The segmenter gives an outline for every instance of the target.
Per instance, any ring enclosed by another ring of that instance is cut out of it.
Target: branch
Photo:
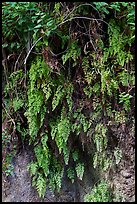
[[[73,17],[64,21],[57,25],[57,27],[58,27],[65,23],[74,19],[83,19],[95,21],[101,21],[108,25],[110,28],[110,25],[108,23],[101,19],[98,19],[86,17],[84,17],[80,16],[82,17],[75,16],[77,17]]]
[[[65,16],[64,20],[67,19],[68,16],[74,12],[74,10],[75,10],[80,7],[83,6],[90,6],[98,12],[99,16],[100,16],[100,15],[97,9],[92,5],[88,3],[84,3],[86,4],[81,4],[76,7],[66,16]]]
[[[32,50],[35,46],[43,37],[43,36],[39,38],[34,44],[29,51],[24,61],[24,64],[26,64],[26,62]]]
[[[14,73],[16,71],[16,67],[18,62],[19,62],[19,57],[20,59],[22,52],[23,54],[23,50],[22,50],[17,59],[14,66]]]
[[[4,106],[4,103],[2,103],[2,105],[4,109],[7,114],[11,119],[12,122],[14,126],[13,133],[12,131],[11,135],[15,132],[16,128],[15,121],[14,120],[8,112]]]

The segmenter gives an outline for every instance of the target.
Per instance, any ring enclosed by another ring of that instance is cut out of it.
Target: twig
[[[66,50],[62,52],[56,54],[52,52],[54,51],[51,51],[49,48],[49,51],[52,55],[56,57],[64,53],[69,49],[67,47]]]
[[[62,22],[57,25],[57,27],[58,27],[65,23],[74,19],[83,19],[95,21],[101,21],[105,23],[106,24],[111,28],[109,24],[103,20],[102,19],[98,19],[92,18],[81,16],[82,17],[78,16],[80,17],[76,16],[74,17],[73,17],[69,19],[67,19],[67,20]]]
[[[43,37],[42,35],[33,45],[29,51],[24,61],[24,64],[26,64],[26,62],[32,50],[35,46]]]
[[[97,51],[92,41],[91,34],[90,33],[90,29],[91,23],[90,21],[89,30],[89,36],[90,42],[92,45],[95,52]]]
[[[98,19],[86,17],[79,17],[75,16],[77,17],[73,17],[69,19],[67,19],[67,20],[62,22],[57,25],[57,27],[58,27],[69,21],[72,21],[74,19],[83,19],[95,21],[101,21],[105,23],[110,27],[110,25],[108,23],[101,19]],[[43,37],[42,35],[34,44],[29,51],[24,61],[24,64],[26,64],[26,62],[32,50],[35,46]]]
[[[74,12],[74,10],[75,10],[81,6],[90,6],[95,9],[98,13],[100,17],[100,15],[98,11],[93,5],[86,3],[85,4],[81,4],[74,8],[64,19],[64,20],[67,19],[67,18],[70,14]]]
[[[16,67],[20,57],[23,51],[22,49],[22,51],[18,57],[15,63],[14,68],[14,73],[16,68]]]
[[[4,48],[2,48],[2,54],[3,58],[2,63],[4,70],[5,78],[8,85],[9,85],[8,76],[7,77],[8,67],[6,54]]]
[[[13,121],[14,128],[12,133],[10,134],[13,134],[15,132],[16,128],[15,122],[11,116],[6,109],[3,104],[5,103],[2,103],[2,105],[4,109],[7,114],[11,119],[12,123]]]
[[[134,88],[136,87],[134,86],[132,87],[128,90],[128,93]]]

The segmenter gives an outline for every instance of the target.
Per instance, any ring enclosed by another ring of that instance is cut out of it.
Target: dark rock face
[[[94,182],[96,179],[93,177],[97,177],[93,172],[93,168],[91,167],[90,160],[87,164],[88,167],[84,174],[82,182],[81,180],[77,180],[72,184],[70,180],[66,177],[66,172],[64,172],[64,175],[62,183],[62,188],[60,192],[61,193],[57,193],[53,194],[47,187],[44,199],[39,198],[39,197],[36,190],[31,185],[31,178],[27,169],[27,166],[30,161],[33,157],[33,156],[30,149],[23,151],[14,158],[13,158],[12,162],[14,166],[14,170],[12,174],[13,175],[8,176],[6,183],[8,185],[6,186],[3,185],[2,200],[4,202],[79,202],[83,201],[83,197],[89,190],[93,186]],[[3,183],[4,185],[4,181],[3,179]]]
[[[100,174],[92,166],[92,158],[90,155],[92,154],[93,148],[89,149],[81,150],[81,159],[85,164],[85,170],[82,181],[78,179],[72,184],[70,180],[68,179],[66,174],[67,168],[65,169],[63,178],[62,183],[62,188],[60,192],[54,194],[50,191],[48,187],[47,187],[44,199],[39,198],[36,189],[31,186],[31,178],[27,169],[27,165],[33,158],[32,149],[28,147],[11,160],[14,167],[14,170],[11,176],[8,176],[7,181],[3,177],[2,201],[5,202],[84,202],[84,195],[90,192],[96,182],[101,178],[102,178]],[[110,171],[106,172],[108,181],[111,181],[114,190],[114,194],[118,196],[122,196],[122,202],[135,202],[135,146],[133,142],[134,136],[134,129],[132,124],[128,125],[128,129],[125,133],[121,128],[116,128],[116,127],[112,129],[113,133],[117,138],[119,142],[119,146],[121,149],[123,154],[120,163],[114,167],[110,173]]]
[[[113,132],[116,136],[118,140],[120,149],[122,150],[122,158],[120,162],[112,172],[111,176],[110,174],[112,184],[113,186],[115,195],[123,197],[122,198],[123,202],[135,202],[135,143],[134,145],[135,135],[134,122],[130,121],[131,122],[127,124],[123,130],[121,127],[117,128],[115,127],[113,128]]]

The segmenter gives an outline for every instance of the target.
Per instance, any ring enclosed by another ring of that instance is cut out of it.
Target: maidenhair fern
[[[94,137],[93,139],[96,146],[96,151],[94,155],[93,161],[93,165],[95,169],[97,166],[101,166],[101,168],[105,170],[109,167],[110,166],[106,164],[110,161],[105,159],[107,159],[106,153],[107,143],[107,138],[106,134],[107,132],[107,128],[101,123],[100,123],[96,125],[95,130]],[[107,167],[106,169],[106,165],[108,166]],[[101,158],[100,156],[101,153]]]
[[[118,26],[114,20],[110,20],[110,26],[108,27],[109,39],[109,50],[108,48],[111,57],[112,55],[116,56],[117,63],[122,66],[124,66],[124,64],[133,59],[133,57],[130,52],[125,52],[125,46],[129,39],[128,40],[127,36],[123,35],[120,33],[120,29],[119,24]]]
[[[29,172],[30,170],[30,175],[33,176],[37,173],[38,167],[37,163],[35,162],[31,162],[28,166]]]
[[[81,50],[78,46],[77,44],[77,40],[74,41],[70,43],[72,44],[70,44],[68,49],[66,53],[67,54],[65,54],[62,56],[63,64],[65,64],[67,60],[72,58],[74,62],[73,65],[74,67],[77,63],[77,61],[76,61],[80,55],[81,54]]]
[[[56,189],[59,191],[61,187],[64,169],[62,164],[69,165],[70,158],[71,156],[75,165],[75,169],[68,168],[67,172],[67,176],[73,183],[75,179],[75,173],[81,181],[83,178],[85,168],[84,163],[80,161],[79,152],[77,149],[70,149],[68,144],[72,132],[76,135],[76,139],[82,133],[86,134],[92,132],[90,140],[92,138],[96,148],[93,158],[93,168],[99,168],[105,171],[112,165],[112,155],[108,154],[107,149],[107,127],[105,123],[101,121],[103,115],[113,121],[114,124],[125,123],[125,111],[129,110],[132,96],[126,92],[126,87],[130,86],[134,86],[134,73],[132,70],[130,75],[128,69],[124,69],[126,64],[134,58],[128,50],[127,53],[125,47],[128,42],[128,37],[123,33],[121,33],[120,22],[117,24],[114,20],[110,20],[108,28],[108,47],[106,47],[102,40],[96,41],[97,45],[102,49],[102,53],[98,56],[93,50],[92,54],[84,49],[85,54],[83,57],[81,66],[83,74],[83,84],[81,88],[85,98],[91,101],[91,113],[85,114],[82,102],[79,99],[79,106],[78,108],[75,102],[75,90],[74,88],[77,83],[81,83],[81,81],[65,81],[61,75],[53,79],[50,67],[45,62],[39,58],[32,64],[29,73],[29,78],[30,80],[28,92],[28,110],[26,111],[29,127],[29,132],[31,141],[35,141],[35,145],[34,151],[37,159],[31,163],[29,167],[33,182],[37,189],[40,196],[44,196],[47,183],[52,191]],[[70,41],[66,53],[62,55],[62,61],[64,66],[66,66],[68,61],[70,62],[73,69],[77,64],[79,57],[81,54],[81,49],[78,45],[78,40],[74,41],[66,36],[61,37],[60,30],[58,34],[64,43],[68,38]],[[62,163],[59,162],[48,145],[49,137],[56,142],[56,146],[61,157],[63,156]],[[115,96],[115,101],[124,107],[123,111],[112,110],[113,107],[111,102],[112,96]],[[117,164],[120,160],[121,156],[117,149],[115,149],[114,154]],[[18,102],[14,102],[14,107],[15,111],[23,105],[23,104],[19,98]],[[48,119],[45,130],[43,125],[45,117]],[[93,195],[85,200],[96,200]],[[59,10],[59,4],[55,6],[55,10]],[[36,140],[37,137],[41,137],[38,144]],[[121,86],[125,87],[125,91],[122,92]],[[106,4],[100,4],[103,9]],[[106,191],[105,199],[108,200]],[[106,103],[110,98],[110,103]],[[68,74],[71,71],[69,66],[69,70]],[[113,60],[109,60],[112,56]],[[51,118],[47,117],[51,114]],[[109,124],[113,123],[109,120]],[[102,189],[102,185],[98,187]]]
[[[68,138],[70,134],[71,128],[71,126],[69,118],[65,115],[67,113],[65,113],[63,108],[61,115],[60,121],[58,123],[57,127],[57,131],[55,139],[56,142],[59,150],[59,154],[60,153],[63,151],[65,163],[68,164],[69,155],[69,151],[67,145]]]
[[[92,145],[95,146],[91,166],[105,172],[113,163],[119,164],[123,154],[117,146],[111,154],[108,150],[108,127],[121,126],[121,130],[125,130],[126,123],[128,119],[126,115],[130,110],[134,101],[133,94],[133,89],[135,85],[135,74],[133,61],[134,45],[133,47],[135,26],[134,19],[135,14],[134,9],[134,3],[116,2],[109,3],[103,2],[95,2],[90,6],[79,3],[70,5],[59,2],[49,6],[48,3],[28,4],[28,9],[33,10],[34,5],[36,12],[29,12],[30,16],[32,20],[28,23],[27,18],[16,22],[18,26],[14,26],[14,17],[11,22],[13,29],[7,29],[7,23],[3,24],[5,30],[3,40],[3,52],[6,48],[7,57],[3,56],[4,77],[7,84],[4,89],[4,97],[6,95],[5,106],[8,110],[4,116],[10,124],[11,132],[14,133],[15,126],[23,140],[28,134],[29,141],[33,147],[35,156],[34,161],[30,163],[29,168],[32,179],[32,183],[36,188],[40,196],[44,197],[47,185],[53,190],[60,190],[65,167],[67,166],[67,176],[72,182],[76,181],[76,177],[82,181],[86,165],[83,159],[83,154],[90,154],[90,148],[92,153]],[[105,201],[108,202],[107,185],[103,182],[95,187],[91,194],[87,196],[86,201],[102,201],[103,195]],[[22,39],[28,32],[22,30],[21,21],[27,23],[32,39],[34,53],[24,50],[21,52],[22,47],[24,47],[22,43],[26,43],[26,38]],[[98,14],[104,18],[111,10],[111,19],[107,18],[107,25],[103,19],[95,20]],[[22,36],[17,36],[18,42],[12,43],[10,47],[6,44],[16,38],[16,33],[11,33],[15,30],[22,34]],[[8,59],[8,66],[12,60],[15,61],[15,67],[8,69],[5,66]],[[28,53],[25,60],[27,70],[24,70],[22,62],[25,53]],[[14,6],[8,2],[8,7],[4,2],[3,6],[5,10]],[[3,11],[5,23],[9,21],[7,13]],[[93,19],[90,19],[90,8],[92,9]],[[17,48],[15,52],[10,53],[10,51],[13,47]],[[17,8],[27,9],[22,4]],[[21,43],[19,50],[15,45]],[[28,123],[24,126],[27,123],[23,116],[26,116]],[[22,125],[19,120],[24,120]],[[2,139],[6,140],[5,135]],[[9,76],[9,70],[12,72]]]
[[[76,169],[77,177],[81,180],[82,180],[84,173],[84,163],[77,162],[79,163],[76,164],[76,168],[74,169]]]
[[[78,109],[74,114],[73,116],[75,120],[75,123],[73,125],[73,132],[76,131],[76,134],[79,135],[79,133],[83,130],[85,132],[87,132],[90,127],[91,124],[89,123],[87,119],[84,115],[85,114],[82,114]]]
[[[124,105],[125,110],[128,111],[130,107],[130,99],[134,96],[132,96],[128,93],[122,92],[124,93],[120,93],[119,96],[120,98],[119,103],[123,103]]]
[[[36,184],[36,188],[38,192],[39,196],[44,198],[46,190],[46,179],[44,179],[42,174],[39,173]]]
[[[30,82],[28,93],[28,109],[25,114],[27,116],[29,127],[29,132],[31,139],[31,141],[33,141],[37,135],[39,129],[42,125],[44,118],[46,110],[46,108],[44,105],[44,93],[41,89],[36,82],[39,80],[44,83],[42,79],[46,78],[49,73],[49,68],[41,59],[37,58],[36,62],[32,64],[29,72]],[[40,122],[37,115],[40,114],[41,120],[40,118]]]
[[[78,151],[76,149],[74,152],[73,150],[72,157],[75,162],[78,160]]]
[[[106,180],[102,180],[92,189],[91,193],[86,194],[84,197],[84,202],[111,202],[112,200],[109,188],[109,186],[108,182],[104,181]]]
[[[41,87],[45,96],[46,100],[47,101],[50,97],[52,93],[52,89],[51,88],[52,84],[50,83],[46,84],[48,83],[42,83],[42,86]]]
[[[72,96],[74,89],[73,84],[68,84],[68,87],[66,89],[66,98],[68,106],[69,111],[71,112],[73,104]]]
[[[72,183],[74,183],[75,173],[74,174],[74,170],[71,166],[71,168],[68,168],[67,171],[67,175],[69,179],[70,179]]]
[[[60,85],[58,86],[53,98],[52,103],[52,111],[56,110],[55,109],[58,105],[61,99],[63,98],[64,94],[64,90],[62,85]]]

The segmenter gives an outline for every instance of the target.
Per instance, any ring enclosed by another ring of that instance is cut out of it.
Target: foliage
[[[117,146],[114,151],[114,155],[116,160],[116,164],[120,164],[119,163],[122,157],[122,153],[121,148],[120,150]]]
[[[71,128],[70,130],[71,125],[69,119],[70,118],[64,117],[65,113],[64,110],[62,110],[61,117],[57,127],[57,131],[56,138],[55,138],[59,151],[59,153],[61,153],[63,149],[65,163],[68,164],[69,157],[69,153],[67,149],[67,143],[70,132]]]
[[[124,92],[119,95],[120,97],[119,103],[124,103],[124,107],[126,111],[127,109],[127,112],[130,108],[130,99],[134,96],[131,96],[131,95],[127,93],[127,94]]]
[[[42,175],[40,173],[37,179],[36,186],[36,188],[38,192],[40,197],[44,197],[44,195],[46,187],[46,182]]]
[[[14,168],[12,164],[11,165],[11,160],[15,153],[15,149],[13,149],[10,147],[10,143],[11,137],[8,133],[6,129],[4,130],[6,131],[2,132],[2,151],[3,149],[2,156],[2,169],[3,175],[5,172],[6,176],[8,176],[12,173]]]
[[[73,184],[74,182],[75,174],[74,173],[74,169],[70,168],[67,170],[67,175],[69,179],[70,179]]]
[[[77,44],[77,41],[72,41],[74,42],[70,42],[72,43],[70,44],[66,53],[67,54],[65,54],[62,56],[63,64],[64,65],[68,59],[72,58],[75,63],[73,63],[73,67],[74,66],[76,65],[76,61],[80,55],[81,53],[81,51]]]
[[[107,155],[107,150],[106,152],[107,146],[107,133],[106,135],[107,131],[107,127],[106,129],[103,124],[100,123],[96,125],[95,130],[95,131],[93,139],[96,146],[96,151],[93,158],[93,166],[94,168],[99,167],[103,170],[106,171],[112,164],[111,159],[112,159],[110,155]],[[99,155],[101,154],[102,156]]]
[[[112,200],[110,194],[109,187],[108,183],[104,180],[102,180],[92,189],[91,193],[85,195],[84,200],[84,202],[112,202]]]
[[[75,170],[76,168],[77,177],[81,180],[82,180],[84,172],[84,164],[82,163],[77,163],[76,166]]]
[[[28,109],[25,114],[27,116],[29,125],[29,133],[32,139],[37,136],[37,133],[40,127],[42,126],[44,118],[44,115],[46,111],[46,107],[44,106],[42,111],[41,109],[44,104],[44,95],[43,91],[42,91],[39,83],[41,81],[44,82],[44,78],[43,81],[42,80],[42,78],[47,77],[49,72],[49,68],[48,67],[44,62],[39,59],[37,59],[37,62],[33,64],[32,65],[30,71],[30,75],[29,75],[31,83],[30,84],[28,92]],[[48,98],[47,95],[47,91],[46,94],[46,99]],[[38,114],[40,118],[40,120],[38,120]],[[37,68],[38,67],[40,68]]]
[[[93,2],[93,3],[96,7],[96,8],[102,15],[104,17],[112,12],[112,11],[115,12],[115,18],[118,19],[123,18],[121,17],[126,17],[127,24],[130,26],[131,31],[135,31],[135,2],[112,2],[108,3],[104,2]],[[123,15],[124,16],[120,17],[120,13],[123,9]]]
[[[47,184],[54,191],[60,192],[64,170],[66,165],[68,166],[67,175],[73,184],[76,180],[76,176],[79,180],[83,179],[86,163],[81,159],[87,146],[90,148],[91,142],[94,144],[95,149],[92,166],[98,168],[102,171],[107,171],[109,167],[112,167],[112,157],[117,166],[122,158],[122,150],[115,146],[112,152],[108,152],[109,146],[108,139],[109,141],[108,129],[112,126],[121,126],[126,124],[128,112],[133,113],[134,94],[133,92],[135,85],[134,54],[135,19],[134,2],[93,2],[88,4],[79,2],[71,5],[67,2],[2,2],[2,27],[3,37],[2,41],[4,82],[5,82],[3,94],[4,98],[4,106],[8,117],[14,125],[16,130],[21,136],[22,141],[29,140],[34,150],[35,158],[29,165],[29,170],[32,177],[32,185],[36,187],[40,197],[44,197]],[[85,197],[85,201],[92,202],[111,201],[108,186],[105,181],[101,181],[93,190],[90,194]],[[7,145],[7,138],[2,135],[3,145]],[[28,59],[29,56],[29,60],[24,65],[24,59]],[[7,174],[10,170],[10,166],[9,169],[4,169]],[[72,160],[74,164],[72,169],[71,162]],[[9,127],[13,130],[13,124]],[[12,142],[8,139],[8,143]]]
[[[61,85],[60,84],[57,88],[57,89],[52,101],[52,111],[54,111],[54,110],[58,105],[60,101],[60,100],[63,96],[64,92],[64,89],[61,89],[64,87]]]

